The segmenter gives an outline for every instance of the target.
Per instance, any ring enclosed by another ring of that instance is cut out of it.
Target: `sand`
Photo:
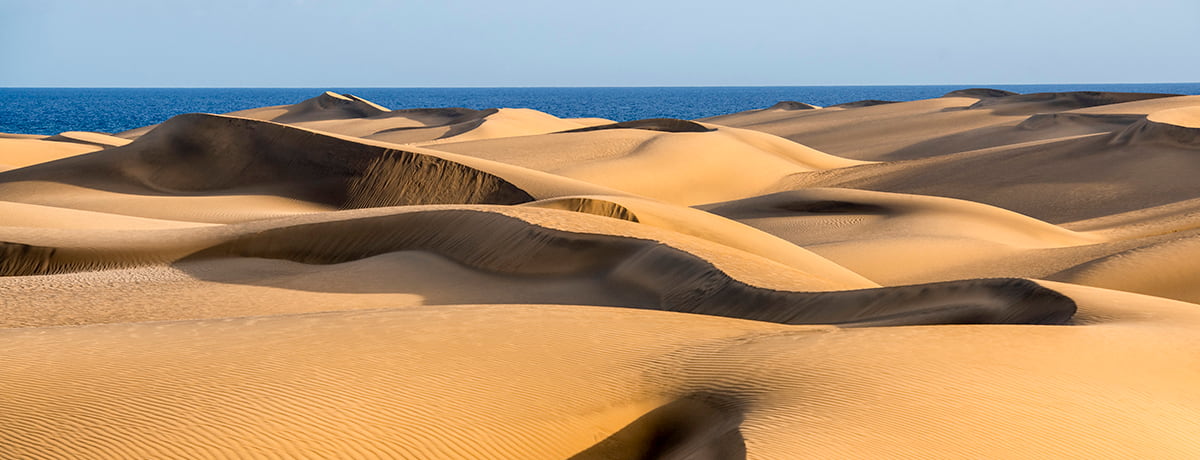
[[[181,114],[163,123],[118,134],[67,132],[52,136],[0,134],[0,458],[1193,458],[1200,457],[1200,335],[1200,191],[1200,97],[1120,93],[1026,94],[972,88],[921,102],[861,101],[822,108],[796,101],[698,121],[569,119],[521,108],[391,110],[355,96],[328,92],[296,104],[221,114]]]

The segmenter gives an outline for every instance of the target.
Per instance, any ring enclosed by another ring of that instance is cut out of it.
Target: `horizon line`
[[[1163,85],[1200,84],[1200,80],[1195,82],[1119,82],[1049,83],[988,83],[984,84],[960,83],[896,84],[819,84],[797,85],[582,85],[530,86],[367,86],[345,85],[297,86],[0,86],[0,89],[310,89],[333,88],[375,89],[570,89],[609,88],[793,88],[816,87],[910,87],[955,86],[977,88],[983,88],[995,86],[1044,86],[1061,85],[1068,86],[1107,85]]]

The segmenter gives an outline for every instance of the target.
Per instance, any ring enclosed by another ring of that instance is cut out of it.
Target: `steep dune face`
[[[382,114],[391,111],[381,106],[349,94],[342,94],[326,91],[325,93],[297,104],[291,105],[259,108],[228,113],[228,115],[246,118],[250,118],[291,124],[321,120],[328,120],[365,118]]]
[[[71,132],[53,136],[0,135],[0,211],[0,456],[42,458],[353,457],[444,458],[1200,458],[1194,427],[1199,417],[1200,304],[1200,294],[1200,196],[1196,189],[1200,97],[1110,93],[1017,94],[970,88],[921,102],[863,101],[822,108],[796,102],[698,121],[565,119],[526,109],[395,109],[332,92],[295,104],[221,115],[189,114],[118,136]]]
[[[498,176],[439,157],[374,143],[353,140],[277,124],[223,116],[195,114],[175,117],[131,144],[92,155],[37,165],[0,176],[0,182],[8,184],[20,182],[52,182],[126,193],[157,194],[256,193],[287,197],[334,206],[353,207],[406,204],[449,203],[515,203],[533,200],[528,193]]]
[[[1119,134],[1112,140],[1112,144],[1137,146],[1158,144],[1180,148],[1200,148],[1200,108],[1193,106],[1187,107],[1175,108],[1152,112],[1143,119],[1131,125]]]

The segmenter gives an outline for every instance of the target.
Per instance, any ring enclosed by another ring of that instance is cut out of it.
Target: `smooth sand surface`
[[[161,124],[120,133],[0,134],[0,458],[690,458],[1200,458],[1200,223],[1200,96],[1088,92],[1025,95],[971,88],[921,102],[859,101],[822,108],[796,101],[697,121],[566,119],[527,109],[389,109],[352,95],[328,92],[294,104],[223,114],[181,114]]]

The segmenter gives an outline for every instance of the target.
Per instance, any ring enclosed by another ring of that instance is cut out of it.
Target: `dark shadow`
[[[629,121],[562,131],[559,133],[572,133],[587,132],[614,129],[637,129],[663,132],[678,133],[686,133],[709,132],[716,131],[714,129],[706,127],[699,123],[686,120],[663,118]]]
[[[764,110],[783,110],[787,111],[804,110],[809,110],[818,109],[819,107],[806,103],[795,101],[780,101]]]
[[[1068,113],[1046,113],[1033,115],[1016,125],[987,126],[923,141],[880,156],[884,159],[893,161],[926,158],[968,151],[1090,134],[1118,132],[1146,117],[1139,115],[1078,114]]]
[[[858,108],[867,107],[897,103],[899,101],[871,100],[859,100],[861,101],[856,101],[844,103],[829,106],[826,108]]]
[[[1000,97],[984,98],[968,107],[967,110],[982,109],[987,109],[998,115],[1032,115],[1038,113],[1063,111],[1143,100],[1179,96],[1178,94],[1078,91],[1080,92],[1055,92],[1023,94]]]
[[[626,459],[663,460],[740,460],[746,458],[746,444],[739,427],[744,418],[741,405],[734,400],[714,393],[696,393],[679,399],[651,411],[602,441],[569,458],[576,460]]]
[[[792,212],[801,213],[836,214],[890,214],[889,209],[883,206],[866,203],[859,203],[831,200],[824,200],[820,201],[798,201],[781,204],[774,206],[775,209]]]
[[[385,206],[404,204],[517,204],[534,200],[531,195],[501,177],[443,158],[258,120],[203,114],[178,115],[127,145],[0,173],[0,182],[45,181],[114,192],[154,196],[205,196],[229,194],[268,194],[345,208]]]
[[[988,88],[969,88],[967,89],[956,90],[945,94],[941,97],[959,97],[982,98],[996,98],[1019,95],[1019,93],[996,89]]]

